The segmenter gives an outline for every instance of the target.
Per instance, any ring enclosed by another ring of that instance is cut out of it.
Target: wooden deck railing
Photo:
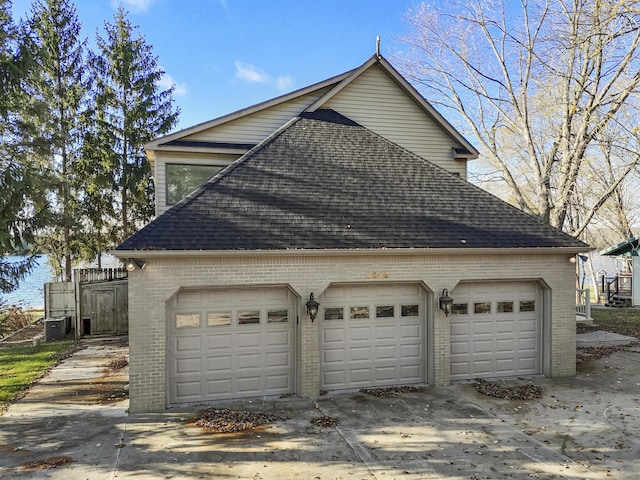
[[[610,300],[613,296],[626,297],[631,297],[632,293],[632,274],[630,273],[623,272],[617,274],[613,277],[608,277],[605,275],[601,275],[600,290],[600,295],[605,297],[605,301]]]
[[[75,272],[76,280],[80,283],[104,281],[110,281],[124,279],[128,279],[128,271],[124,268],[86,268],[84,269],[76,269]]]

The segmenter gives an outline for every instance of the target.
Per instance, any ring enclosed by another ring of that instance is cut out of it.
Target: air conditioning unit
[[[50,318],[45,320],[45,341],[60,340],[64,338],[66,334],[66,320],[64,316],[59,318]]]

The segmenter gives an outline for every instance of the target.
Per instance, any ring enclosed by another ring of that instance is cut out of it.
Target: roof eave
[[[632,254],[640,249],[640,237],[634,237],[630,239],[615,245],[607,248],[600,251],[599,254],[603,256],[620,256],[628,254]]]
[[[108,253],[118,258],[124,259],[129,258],[139,258],[146,259],[176,257],[224,257],[269,256],[351,256],[355,255],[370,256],[400,255],[404,256],[419,255],[516,255],[561,254],[574,255],[595,250],[595,247],[579,247],[547,247],[525,248],[473,248],[469,247],[461,248],[387,248],[365,249],[314,249],[262,250],[113,250]]]
[[[232,148],[212,147],[196,146],[198,147],[186,146],[164,146],[164,145],[158,149],[164,152],[179,152],[186,153],[184,152],[194,153],[221,154],[242,155],[249,151],[249,148]]]

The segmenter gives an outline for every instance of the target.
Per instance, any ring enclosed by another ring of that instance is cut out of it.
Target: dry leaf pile
[[[40,469],[51,469],[55,468],[74,462],[74,459],[68,456],[56,456],[28,463],[22,466],[21,470]]]
[[[337,426],[339,422],[336,418],[329,416],[321,416],[315,418],[311,420],[311,423],[317,426],[323,427],[324,428],[328,428],[332,427]]]
[[[498,398],[513,400],[529,400],[542,398],[544,392],[543,388],[532,384],[520,385],[510,385],[502,384],[497,382],[478,379],[475,385],[476,390],[486,395]]]
[[[210,408],[201,410],[193,423],[198,426],[210,432],[221,433],[230,433],[251,430],[261,425],[286,418],[277,415],[264,412],[239,411],[228,409],[216,409]]]
[[[576,362],[579,364],[591,360],[595,360],[609,356],[616,352],[625,351],[627,348],[638,344],[632,343],[631,344],[621,345],[605,346],[583,347],[578,347],[576,354]]]
[[[112,371],[121,369],[127,366],[128,364],[128,359],[125,357],[121,357],[111,361],[107,366],[106,369]]]
[[[420,391],[420,387],[406,386],[392,386],[394,387],[374,388],[364,388],[359,391],[367,394],[374,396],[382,398],[393,398],[398,396],[399,394],[404,393],[415,392]]]

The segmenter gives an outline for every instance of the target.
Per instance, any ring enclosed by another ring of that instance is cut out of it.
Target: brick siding
[[[145,269],[131,272],[129,276],[130,405],[131,412],[160,411],[166,409],[166,302],[182,287],[214,287],[234,285],[289,285],[299,296],[298,312],[300,317],[297,376],[297,395],[313,397],[319,394],[320,362],[318,322],[310,323],[304,305],[312,291],[320,302],[322,293],[329,285],[339,283],[400,282],[422,282],[428,292],[427,332],[433,332],[427,340],[428,382],[433,385],[449,385],[450,321],[437,307],[437,298],[445,287],[451,292],[460,281],[513,280],[537,280],[543,288],[543,374],[550,376],[570,376],[575,374],[575,266],[568,262],[569,254],[492,255],[480,254],[438,255],[380,255],[337,255],[313,256],[299,255],[200,257],[175,257],[149,258]],[[387,278],[368,278],[372,272],[385,272]]]

